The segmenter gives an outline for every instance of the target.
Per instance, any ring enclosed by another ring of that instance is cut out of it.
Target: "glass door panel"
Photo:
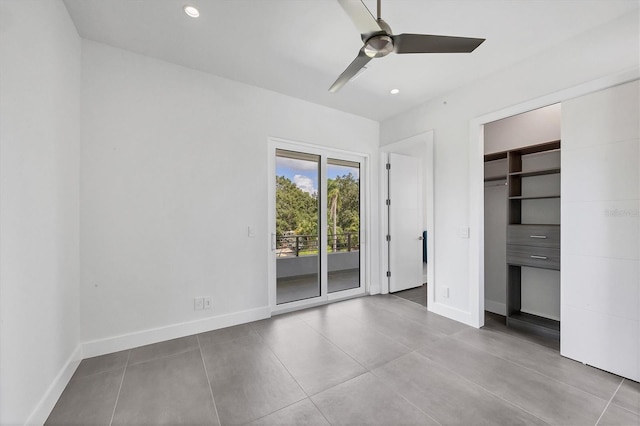
[[[326,181],[327,195],[327,215],[326,219],[327,233],[327,250],[328,292],[332,293],[360,287],[360,228],[361,208],[360,179],[360,163],[328,158],[327,163],[327,177]]]
[[[276,149],[276,233],[275,240],[276,262],[276,305],[321,296],[321,284],[319,243],[320,201],[319,181],[321,156],[291,151]]]

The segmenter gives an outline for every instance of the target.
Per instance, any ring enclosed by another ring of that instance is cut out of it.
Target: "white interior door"
[[[395,292],[423,285],[422,268],[422,216],[421,173],[419,159],[390,152],[389,157],[388,183],[389,214],[389,233],[390,237],[389,246],[389,292]]]

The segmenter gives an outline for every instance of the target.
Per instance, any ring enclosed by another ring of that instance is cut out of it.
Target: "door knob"
[[[418,239],[419,240],[423,240],[423,236],[419,236]]]

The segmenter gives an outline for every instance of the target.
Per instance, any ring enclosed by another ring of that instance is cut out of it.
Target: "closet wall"
[[[508,193],[506,184],[507,166],[506,158],[485,162],[485,310],[502,315],[506,315],[506,285],[507,279],[506,252],[507,202]],[[486,124],[484,128],[484,140],[485,154],[492,154],[560,139],[561,104],[557,104]],[[522,311],[560,321],[560,274],[556,271],[537,268],[521,267],[522,289]],[[560,199],[522,201],[522,223],[534,224],[539,223],[560,224]],[[560,175],[547,175],[527,179],[523,184],[523,192],[560,193]],[[523,157],[523,170],[560,167],[559,153],[551,154],[542,153]]]
[[[561,263],[562,283],[562,307],[561,354],[574,359],[637,381],[640,380],[640,123],[640,83],[635,81],[564,102],[562,118],[562,141],[563,145],[562,166],[562,237],[563,251]]]

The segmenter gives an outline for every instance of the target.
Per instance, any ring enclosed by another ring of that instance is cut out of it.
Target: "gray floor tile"
[[[312,397],[312,400],[331,424],[340,425],[438,425],[435,421],[392,390],[386,387],[384,383],[370,373],[366,373]]]
[[[220,419],[223,424],[242,424],[259,418],[305,398],[306,395],[261,338],[257,335],[252,335],[228,341],[223,345],[210,345],[202,347],[203,354]]]
[[[328,422],[312,402],[307,398],[271,414],[250,423],[253,426],[272,426],[289,425],[294,426],[329,426]]]
[[[549,423],[574,425],[595,424],[606,405],[607,401],[507,361],[451,338],[447,338],[420,349],[420,353],[454,372],[483,387],[498,396],[522,408]]]
[[[552,344],[516,332],[489,315],[486,329],[476,330],[427,311],[422,305],[391,295],[352,299],[281,315],[265,320],[84,360],[52,412],[47,424],[81,425],[108,424],[115,410],[114,424],[216,424],[219,418],[226,424],[246,423],[265,424],[379,424],[418,423],[439,420],[441,424],[535,424],[542,420],[552,424],[593,425],[599,417],[601,424],[624,424],[640,426],[640,385],[563,358],[559,355],[557,341]],[[614,396],[612,385],[621,384]],[[216,397],[216,406],[211,397],[212,391]],[[121,382],[120,398],[116,401]]]
[[[544,346],[559,352],[560,350],[560,342],[558,339],[542,336],[529,332],[511,327],[506,327],[506,317],[488,312],[485,311],[485,322],[483,329],[494,331],[510,335],[514,337]]]
[[[473,328],[464,324],[444,317],[428,311],[426,307],[417,304],[395,296],[387,294],[388,295],[371,296],[371,300],[376,304],[379,309],[383,309],[415,322],[432,332],[448,335]]]
[[[109,425],[124,372],[124,367],[122,369],[99,373],[84,377],[73,378],[65,389],[45,424],[50,425],[62,425],[66,426],[73,425]]]
[[[426,284],[422,285],[422,286],[394,293],[393,294],[394,296],[402,298],[421,305],[427,307],[427,288]]]
[[[266,335],[272,331],[287,325],[288,324],[292,324],[302,322],[300,311],[296,312],[290,313],[285,314],[275,315],[268,319],[261,320],[249,323],[253,330],[262,335]],[[307,313],[306,310],[303,312]],[[315,308],[313,311],[315,312]]]
[[[305,322],[365,367],[370,369],[408,353],[411,349],[357,321],[350,317],[337,314],[318,319],[310,319]]]
[[[200,351],[196,349],[191,351],[161,358],[127,367],[112,425],[214,425],[218,423]]]
[[[227,341],[250,335],[255,335],[256,333],[252,327],[248,323],[235,326],[229,327],[198,334],[197,337],[201,346],[223,343]]]
[[[472,383],[429,360],[420,354],[413,352],[374,370],[373,374],[379,378],[388,386],[406,398],[423,411],[443,425],[543,425],[547,423],[521,409],[498,398],[479,386]]]
[[[465,343],[492,354],[536,371],[547,376],[579,388],[599,397],[605,400],[609,400],[620,384],[622,379],[614,375],[569,359],[561,356],[557,351],[501,333],[489,330],[477,330],[473,329],[457,333],[453,337]]]
[[[598,426],[640,426],[640,415],[637,414],[615,405],[611,404],[607,409],[598,423]]]
[[[74,377],[82,377],[97,373],[119,369],[120,370],[125,367],[130,352],[127,350],[100,356],[84,359],[80,364],[74,374]]]
[[[270,347],[308,395],[312,395],[363,373],[365,369],[332,343],[318,333],[305,322],[290,322],[270,329],[263,336]]]
[[[445,335],[437,331],[432,330],[430,327],[381,308],[376,304],[368,304],[357,307],[359,309],[350,311],[348,315],[372,330],[381,333],[394,340],[412,349],[416,349],[427,343],[434,342],[445,336]],[[423,308],[411,302],[401,300],[406,304],[415,305],[419,310]]]
[[[133,365],[167,356],[173,355],[190,351],[198,348],[198,341],[195,335],[170,340],[144,346],[132,349],[129,358],[129,365]]]
[[[640,383],[625,379],[612,401],[612,403],[631,411],[640,415]]]

